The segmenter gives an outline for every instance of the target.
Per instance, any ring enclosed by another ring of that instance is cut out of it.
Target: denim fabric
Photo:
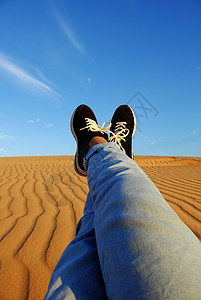
[[[115,143],[105,143],[94,146],[86,156],[86,164],[88,164],[88,183],[91,196],[94,202],[94,211],[95,217],[94,222],[98,253],[107,293],[109,299],[178,299],[201,299],[201,245],[198,239],[169,206],[155,186],[138,165],[124,154]]]
[[[184,224],[166,202],[156,187],[136,163],[126,156],[115,143],[104,143],[95,146],[90,150],[85,159],[85,164],[88,174],[88,182],[90,194],[87,199],[84,215],[77,227],[78,234],[74,241],[65,250],[52,276],[48,292],[45,299],[104,299],[108,298],[117,300],[122,299],[145,299],[150,300],[177,299],[201,299],[201,245],[199,241],[189,228]],[[107,292],[106,297],[105,288]]]
[[[48,292],[46,293],[45,300],[62,299],[75,300],[95,300],[93,299],[104,300],[108,299],[106,293],[101,270],[100,267],[96,243],[94,228],[94,216],[92,200],[89,193],[88,195],[84,209],[84,215],[79,222],[76,229],[76,237],[67,247],[63,253],[52,275],[49,285]]]

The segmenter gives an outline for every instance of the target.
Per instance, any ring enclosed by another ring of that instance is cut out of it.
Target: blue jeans
[[[127,157],[115,143],[104,143],[95,146],[89,151],[85,159],[85,164],[88,174],[89,194],[87,198],[84,214],[77,227],[77,236],[69,245],[64,252],[53,273],[45,299],[82,299],[86,300],[97,299],[159,299],[192,299],[201,299],[201,245],[199,241],[189,228],[185,225],[170,207],[152,182],[133,160]]]

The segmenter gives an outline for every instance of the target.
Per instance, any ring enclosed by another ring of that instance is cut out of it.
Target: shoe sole
[[[134,126],[132,134],[132,138],[133,137],[136,130],[136,117],[134,112],[132,108],[128,105],[133,115],[134,121]]]
[[[134,121],[134,126],[132,134],[132,135],[131,139],[133,137],[136,130],[136,117],[134,112],[132,108],[128,105],[133,115]],[[134,155],[132,150],[131,149],[132,153],[132,158],[130,159],[134,160]]]
[[[87,172],[82,170],[79,166],[78,161],[78,146],[77,147],[74,161],[74,166],[75,170],[77,173],[78,174],[82,176],[87,176]],[[76,110],[77,109],[75,109],[72,115],[70,125],[71,123],[71,131],[77,143],[77,146],[78,144],[78,140],[73,127],[73,123],[74,117]]]

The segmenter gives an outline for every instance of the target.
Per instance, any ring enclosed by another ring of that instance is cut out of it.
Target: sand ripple
[[[77,176],[73,167],[73,156],[35,157],[0,158],[0,287],[0,300],[37,299],[43,299],[53,270],[64,249],[75,236],[75,228],[81,216],[88,191],[87,178]],[[201,241],[201,158],[161,157],[150,157],[138,156],[135,160],[157,186],[169,204]]]

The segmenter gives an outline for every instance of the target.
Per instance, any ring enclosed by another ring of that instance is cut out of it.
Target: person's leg
[[[76,229],[76,237],[67,247],[63,253],[52,275],[48,290],[44,299],[46,300],[51,299],[72,299],[83,300],[85,299],[90,300],[98,299],[102,300],[107,299],[104,283],[98,257],[96,243],[94,228],[94,219],[93,204],[89,193],[88,195],[84,210],[84,215],[79,222]]]
[[[201,244],[192,232],[179,218],[166,202],[156,187],[136,163],[126,156],[115,143],[103,143],[94,146],[86,156],[84,165],[87,170],[90,194],[94,203],[95,223],[95,231],[99,258],[107,293],[109,299],[193,299],[201,299]]]

